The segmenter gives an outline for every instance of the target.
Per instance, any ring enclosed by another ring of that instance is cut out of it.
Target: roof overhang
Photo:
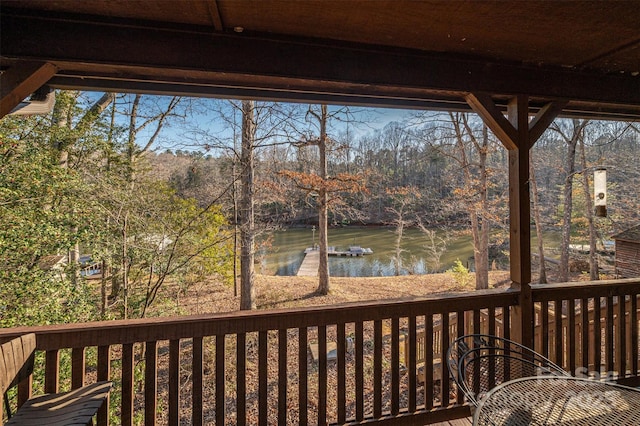
[[[636,74],[525,63],[426,51],[420,49],[366,44],[354,42],[262,33],[213,31],[205,26],[95,16],[52,13],[3,7],[0,22],[1,51],[0,65],[4,70],[25,61],[52,64],[57,70],[47,84],[56,88],[275,100],[301,102],[317,102],[425,109],[470,110],[464,98],[471,93],[488,93],[499,107],[505,107],[510,98],[519,94],[528,94],[533,111],[552,101],[568,101],[562,115],[612,119],[635,120],[640,118],[640,77]]]

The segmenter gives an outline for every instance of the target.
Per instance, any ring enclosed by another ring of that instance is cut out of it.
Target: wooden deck
[[[319,250],[309,250],[305,252],[305,256],[301,265],[296,275],[299,276],[318,277],[319,262],[320,258],[319,254]]]
[[[468,417],[468,418],[457,419],[433,424],[430,426],[465,426],[472,425],[473,421],[472,422],[472,417]]]

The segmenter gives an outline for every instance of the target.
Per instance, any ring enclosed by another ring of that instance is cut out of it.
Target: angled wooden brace
[[[496,106],[490,95],[483,93],[471,93],[466,96],[465,100],[470,106],[482,119],[508,150],[518,149],[522,143],[522,138],[516,126],[510,122]],[[567,101],[553,101],[542,107],[528,124],[527,148],[530,149],[567,104]]]
[[[25,98],[45,84],[58,70],[56,66],[50,63],[44,62],[21,61],[3,72],[0,76],[0,119],[10,112]]]

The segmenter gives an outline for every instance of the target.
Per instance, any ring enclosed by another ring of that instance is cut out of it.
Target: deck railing
[[[94,379],[115,381],[110,414],[106,409],[100,413],[98,423],[105,426],[114,416],[116,422],[127,426],[143,419],[146,424],[164,423],[217,424],[316,424],[357,422],[368,419],[392,422],[427,422],[467,416],[469,411],[455,393],[442,366],[450,342],[461,334],[481,331],[481,317],[487,316],[486,331],[495,333],[495,311],[509,312],[508,307],[517,303],[518,292],[506,290],[490,290],[418,299],[346,304],[336,306],[166,318],[65,325],[0,331],[0,339],[30,331],[36,332],[38,349],[45,352],[44,392],[58,391],[63,382],[74,388]],[[421,364],[417,362],[417,337],[421,333],[426,339],[426,347],[434,347],[433,351],[424,351]],[[64,373],[60,359],[66,348],[70,348],[70,372]],[[20,387],[20,400],[26,399],[33,390],[28,382]],[[317,360],[310,354],[309,345],[317,345]],[[440,366],[441,374],[434,375],[434,364]],[[423,381],[418,380],[418,370],[423,371]]]
[[[620,379],[638,377],[638,364],[639,345],[638,336],[638,296],[640,292],[640,279],[625,279],[620,280],[555,284],[532,285],[535,317],[535,350],[546,356],[573,374],[579,374]]]
[[[24,402],[32,393],[53,392],[99,380],[114,380],[110,406],[101,410],[97,424],[163,424],[316,424],[361,422],[367,420],[393,424],[429,423],[469,416],[469,410],[449,380],[444,357],[452,340],[467,333],[488,333],[510,338],[519,326],[509,308],[517,304],[519,292],[510,290],[487,290],[415,299],[342,304],[337,306],[107,322],[0,330],[0,341],[27,332],[36,332],[38,349],[43,353],[44,374],[36,372],[33,377],[45,376],[43,385],[28,380],[20,385],[17,399]],[[536,319],[535,348],[573,372],[578,365],[591,371],[604,360],[604,368],[623,377],[638,377],[638,325],[637,298],[640,293],[640,280],[621,280],[613,282],[575,283],[531,286]],[[563,306],[563,315],[555,316],[556,307]],[[583,317],[582,306],[589,307]]]

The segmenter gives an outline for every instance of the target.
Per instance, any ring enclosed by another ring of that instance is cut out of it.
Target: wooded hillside
[[[0,327],[103,318],[145,317],[151,305],[161,299],[166,280],[186,286],[211,278],[232,285],[238,273],[236,258],[240,251],[243,184],[252,176],[251,203],[257,235],[280,227],[318,224],[318,202],[326,196],[329,226],[386,225],[395,228],[400,240],[404,228],[468,230],[473,236],[476,264],[486,270],[490,261],[490,247],[505,243],[507,222],[507,152],[474,114],[407,112],[405,121],[387,121],[381,112],[332,107],[320,117],[317,106],[254,102],[247,135],[247,104],[229,101],[70,92],[58,92],[54,110],[50,115],[22,118],[7,116],[0,121]],[[533,212],[540,231],[556,230],[569,240],[584,243],[601,240],[640,222],[640,133],[636,123],[594,122],[564,119],[556,121],[532,149]],[[593,170],[605,166],[608,174],[608,218],[593,218]],[[102,272],[99,293],[83,279],[81,255],[87,254]],[[66,260],[60,270],[41,266],[43,258],[62,254]],[[321,175],[319,146],[326,150],[326,177]],[[247,159],[252,158],[252,172],[247,174]],[[477,278],[478,289],[488,284]]]

